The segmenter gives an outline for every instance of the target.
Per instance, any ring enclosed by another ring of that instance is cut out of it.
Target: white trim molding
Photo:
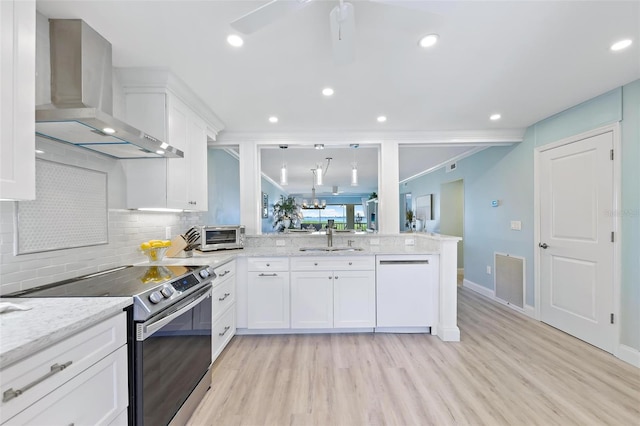
[[[627,346],[623,344],[619,344],[617,352],[617,357],[621,360],[636,367],[640,368],[640,351],[631,347]]]
[[[224,144],[235,144],[248,141],[257,142],[263,144],[270,144],[291,143],[305,145],[312,143],[321,143],[340,145],[353,143],[368,144],[378,144],[384,141],[395,141],[402,144],[419,144],[431,146],[439,144],[448,146],[459,145],[466,146],[483,145],[491,146],[502,145],[509,145],[523,141],[525,129],[496,129],[490,130],[433,131],[397,132],[325,132],[321,131],[313,132],[272,133],[264,132],[224,132],[218,135],[218,142]]]
[[[467,288],[490,299],[495,300],[495,291],[488,288],[471,281],[465,278],[463,281],[463,287]]]

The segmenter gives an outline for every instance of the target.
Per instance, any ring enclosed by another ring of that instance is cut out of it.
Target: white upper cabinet
[[[124,96],[125,121],[184,152],[184,158],[137,160],[122,160],[127,178],[127,208],[167,208],[200,211],[206,211],[208,207],[207,196],[207,134],[215,134],[222,129],[222,123],[201,102],[193,92],[166,70],[116,69]]]
[[[0,173],[0,199],[19,200],[35,200],[35,60],[36,18],[35,1],[23,1],[1,0],[0,5]]]

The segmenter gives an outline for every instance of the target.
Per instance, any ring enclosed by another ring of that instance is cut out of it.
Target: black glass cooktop
[[[127,266],[99,273],[66,280],[10,294],[2,297],[126,297],[138,295],[151,289],[189,274],[203,266]]]

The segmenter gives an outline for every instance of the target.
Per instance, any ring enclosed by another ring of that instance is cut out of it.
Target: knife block
[[[173,258],[178,257],[190,257],[193,255],[189,256],[180,255],[181,252],[185,254],[184,250],[187,246],[187,242],[181,234],[172,239],[171,244],[166,253],[165,252],[165,257],[169,257]]]

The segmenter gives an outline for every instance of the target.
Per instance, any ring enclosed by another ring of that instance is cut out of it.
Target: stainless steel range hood
[[[112,51],[111,44],[81,20],[50,19],[51,82],[51,104],[36,106],[36,134],[54,140],[68,143],[95,151],[116,158],[180,158],[184,156],[182,151],[111,116],[113,99],[112,84]]]

